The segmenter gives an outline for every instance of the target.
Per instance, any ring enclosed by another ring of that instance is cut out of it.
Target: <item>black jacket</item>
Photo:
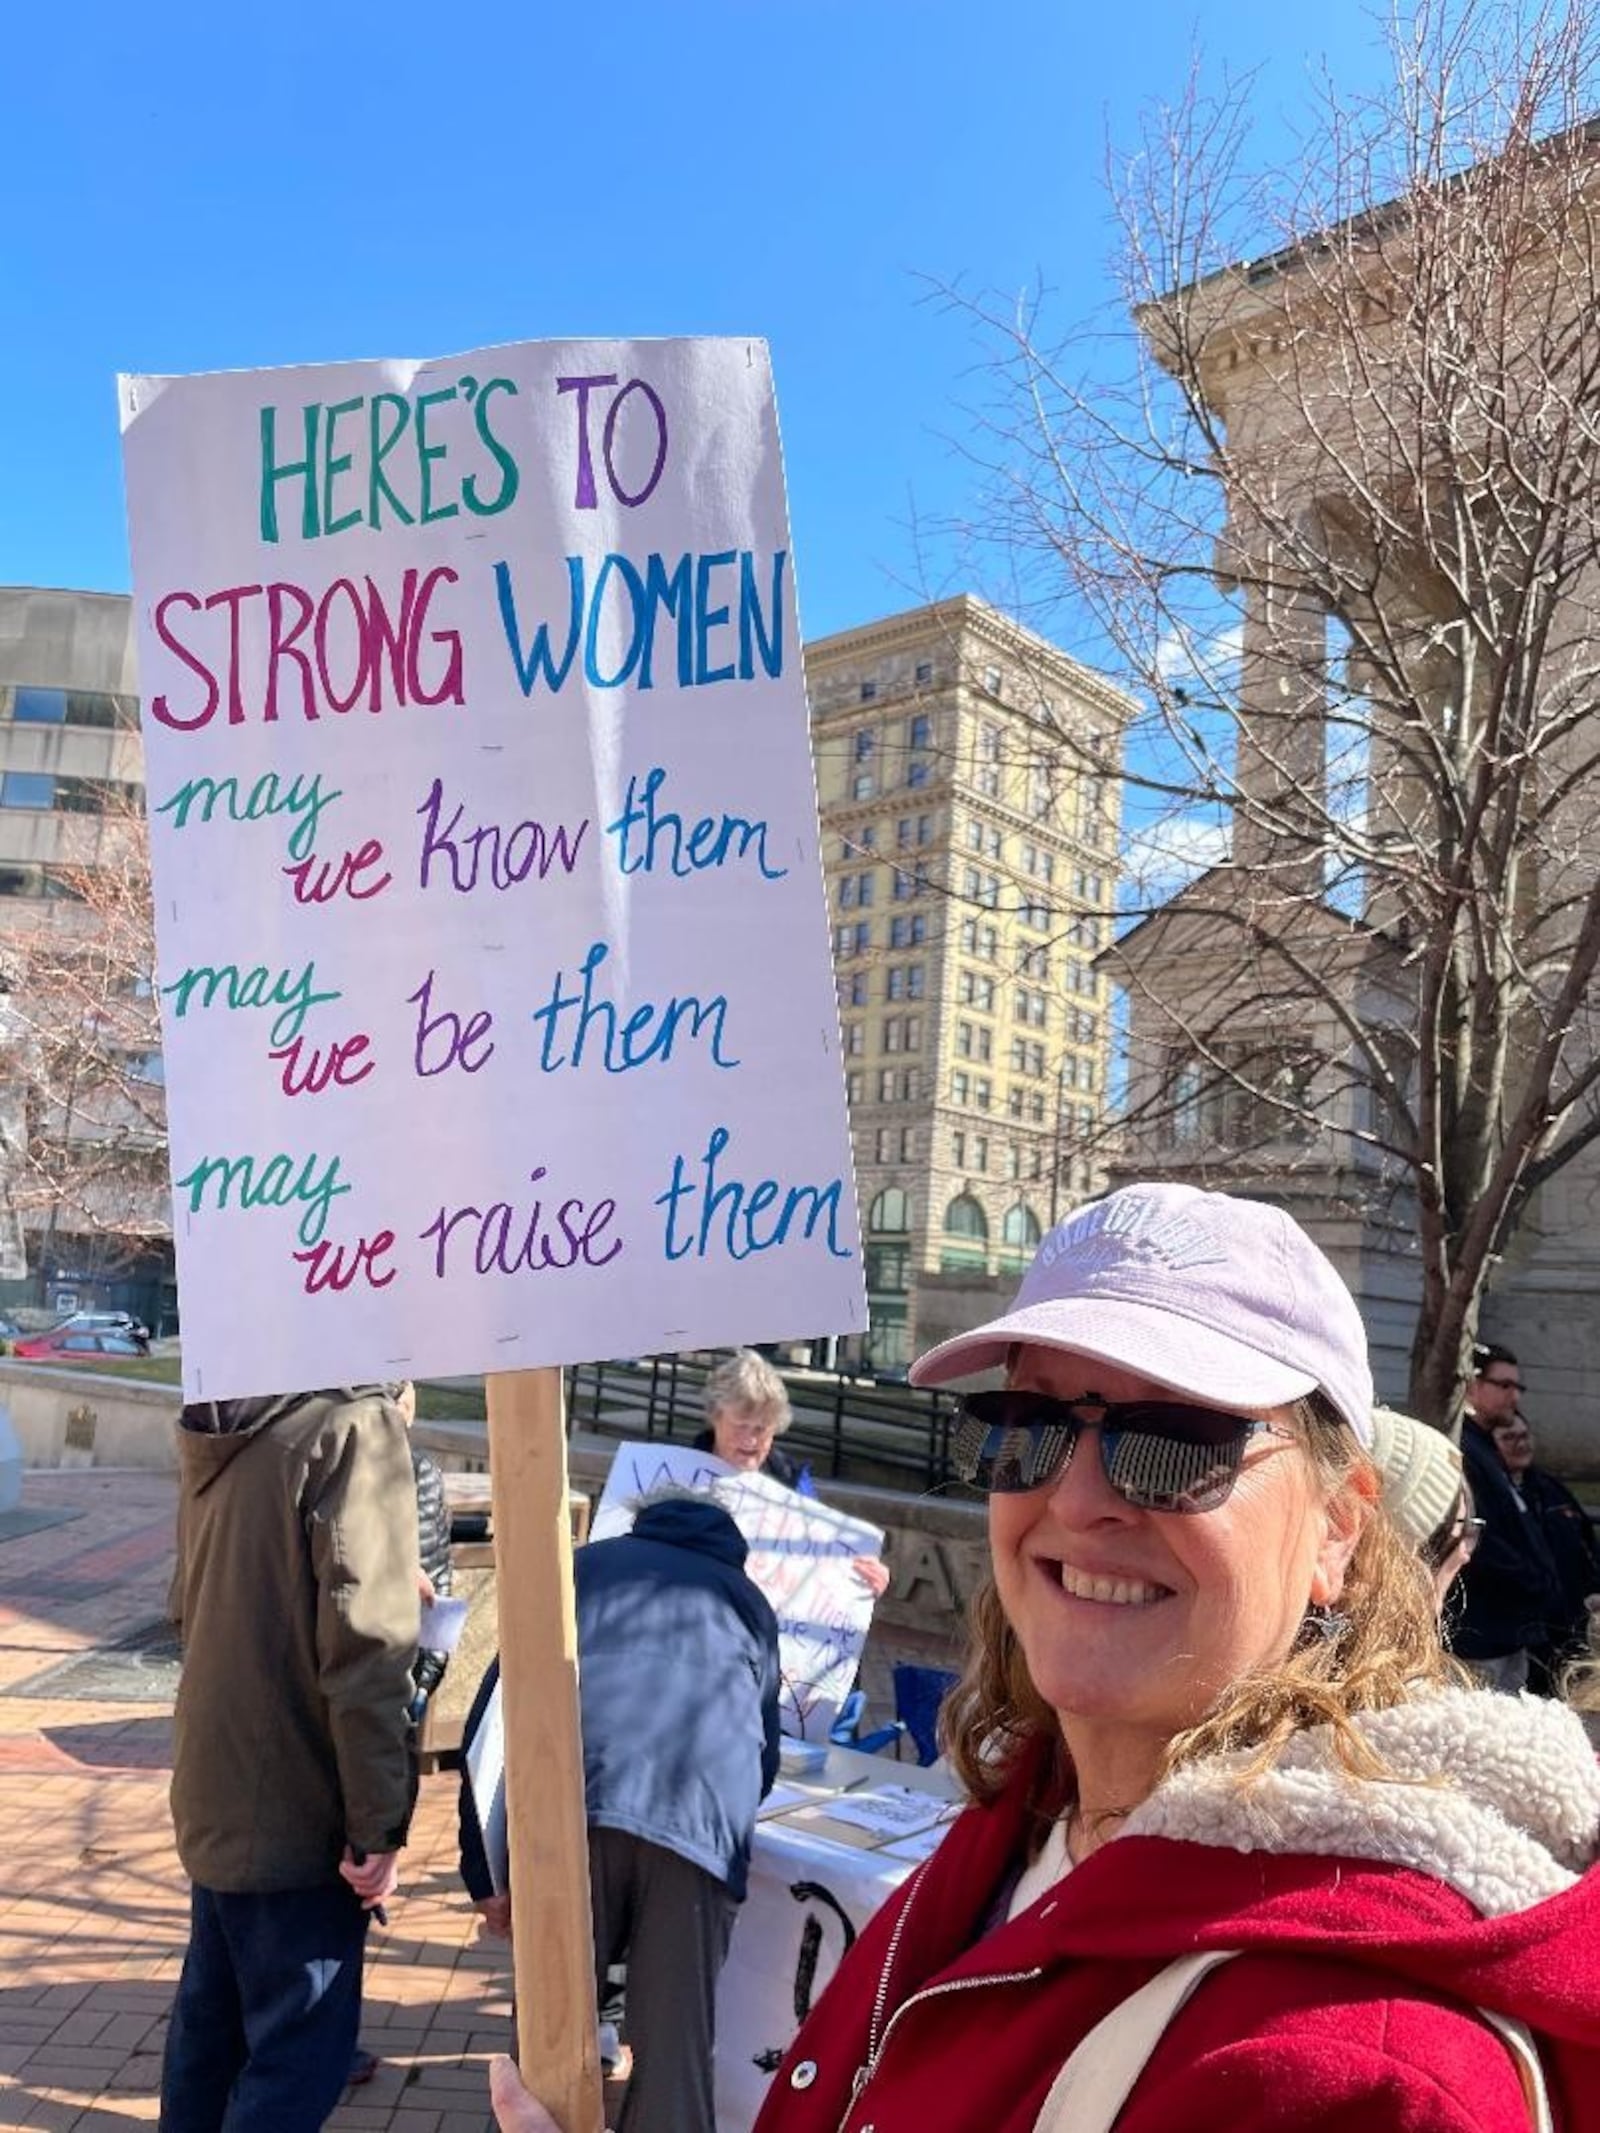
[[[1529,1511],[1536,1521],[1555,1567],[1561,1596],[1562,1612],[1551,1641],[1558,1655],[1574,1655],[1586,1646],[1588,1615],[1585,1603],[1589,1595],[1600,1593],[1600,1549],[1588,1516],[1578,1499],[1553,1475],[1533,1465],[1523,1474],[1521,1493]]]
[[[778,1630],[771,1606],[743,1571],[747,1547],[732,1518],[711,1500],[683,1498],[646,1505],[629,1534],[583,1546],[575,1557],[580,1687],[588,1823],[632,1834],[678,1854],[724,1883],[735,1901],[743,1901],[756,1812],[777,1774],[779,1745]],[[461,1793],[461,1868],[475,1900],[492,1893],[470,1782],[464,1774]],[[479,1692],[465,1730],[469,1746],[497,1677],[496,1661]]]
[[[1451,1650],[1465,1660],[1498,1658],[1523,1649],[1538,1650],[1558,1636],[1566,1613],[1560,1578],[1542,1525],[1513,1484],[1491,1436],[1467,1416],[1461,1426],[1461,1449],[1477,1515],[1484,1520],[1484,1532],[1458,1583],[1459,1600],[1446,1611],[1446,1630]]]

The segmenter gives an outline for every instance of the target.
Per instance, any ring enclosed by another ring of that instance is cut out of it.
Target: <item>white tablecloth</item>
[[[796,2001],[809,2008],[835,1970],[846,1946],[845,1919],[857,1933],[890,1892],[911,1872],[920,1839],[909,1838],[898,1852],[854,1848],[778,1818],[757,1824],[747,1900],[741,1910],[718,1989],[715,2091],[717,2133],[749,2133],[779,2059],[800,2026]],[[947,1798],[951,1789],[944,1772],[834,1749],[824,1772],[815,1780],[780,1779],[780,1788],[802,1790],[819,1805],[849,1789],[857,1793],[883,1786],[901,1786]]]

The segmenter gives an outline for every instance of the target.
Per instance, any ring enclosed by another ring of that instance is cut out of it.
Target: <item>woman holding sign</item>
[[[757,2133],[956,2133],[1162,2133],[1225,2126],[1233,2133],[1485,2133],[1600,2133],[1600,1777],[1576,1717],[1556,1706],[1475,1689],[1441,1652],[1429,1579],[1382,1509],[1370,1447],[1372,1392],[1362,1325],[1345,1286],[1306,1235],[1280,1209],[1173,1185],[1133,1186],[1071,1216],[1045,1240],[1010,1312],[924,1356],[912,1376],[930,1384],[998,1366],[1004,1387],[968,1397],[959,1461],[989,1499],[993,1581],[975,1607],[975,1652],[945,1714],[948,1749],[973,1804],[858,1940],[774,2078]]]
[[[756,1350],[740,1349],[709,1373],[704,1392],[707,1426],[694,1440],[694,1449],[708,1452],[742,1472],[756,1472],[808,1496],[816,1496],[809,1467],[787,1457],[775,1440],[788,1429],[792,1417],[787,1387],[777,1371]],[[890,1582],[889,1566],[878,1557],[862,1555],[852,1559],[853,1570],[876,1599],[882,1596]]]

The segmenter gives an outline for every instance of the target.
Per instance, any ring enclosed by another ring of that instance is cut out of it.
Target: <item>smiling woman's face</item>
[[[1081,1438],[1065,1474],[1038,1490],[990,1499],[989,1526],[995,1579],[1006,1614],[1020,1641],[1034,1685],[1071,1732],[1072,1720],[1133,1730],[1159,1747],[1200,1719],[1232,1682],[1287,1655],[1309,1604],[1335,1601],[1355,1537],[1325,1504],[1315,1471],[1299,1442],[1260,1432],[1249,1441],[1236,1485],[1222,1505],[1198,1514],[1155,1513],[1127,1504],[1106,1482],[1096,1431]],[[1022,1347],[1008,1376],[1011,1385],[1068,1400],[1096,1395],[1110,1401],[1194,1399],[1134,1373],[1049,1349]]]

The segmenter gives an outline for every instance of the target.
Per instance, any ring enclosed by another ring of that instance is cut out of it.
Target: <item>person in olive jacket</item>
[[[162,2074],[161,2133],[317,2133],[340,2098],[357,2038],[365,1935],[370,1915],[392,1891],[414,1801],[415,1773],[407,1714],[419,1628],[417,1503],[406,1426],[389,1388],[371,1385],[185,1407],[179,1421],[178,1561],[173,1591],[185,1649],[176,1706],[171,1801],[179,1858],[192,1883],[190,1935],[170,2024]]]

